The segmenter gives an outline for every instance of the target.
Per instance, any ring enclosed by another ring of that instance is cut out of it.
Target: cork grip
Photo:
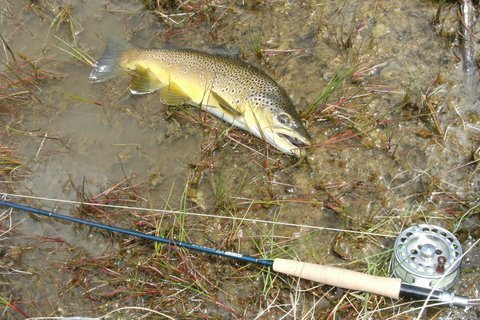
[[[364,291],[396,299],[399,299],[401,280],[396,278],[391,278],[375,276],[336,267],[301,262],[293,260],[281,259],[275,259],[273,263],[273,270],[277,272],[337,287],[354,290]]]

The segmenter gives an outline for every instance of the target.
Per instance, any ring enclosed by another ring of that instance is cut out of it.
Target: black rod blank
[[[201,245],[188,243],[171,239],[160,237],[139,232],[103,224],[82,219],[55,213],[34,208],[18,204],[0,200],[0,205],[17,209],[44,216],[67,221],[81,224],[109,231],[128,235],[169,245],[184,248],[223,257],[239,260],[244,262],[253,263],[269,267],[273,266],[273,260],[265,259],[259,259],[252,256],[206,247]]]

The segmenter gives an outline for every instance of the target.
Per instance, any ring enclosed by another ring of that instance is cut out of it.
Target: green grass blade
[[[311,114],[316,110],[317,110],[320,105],[325,103],[330,96],[338,89],[341,84],[351,77],[355,70],[354,68],[346,66],[347,65],[342,65],[336,72],[335,74],[313,104],[311,104],[303,113],[303,117],[307,117]]]

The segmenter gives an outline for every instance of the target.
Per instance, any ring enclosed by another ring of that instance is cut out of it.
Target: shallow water
[[[10,199],[130,228],[150,232],[159,224],[161,232],[181,239],[228,250],[328,264],[338,264],[364,272],[368,265],[365,260],[391,248],[395,234],[415,223],[435,223],[455,230],[465,247],[477,240],[480,175],[478,169],[480,130],[478,102],[464,84],[455,7],[444,5],[438,26],[431,24],[440,4],[423,1],[386,2],[238,1],[169,2],[157,12],[147,10],[142,2],[118,1],[61,1],[29,2],[5,1],[0,32],[17,59],[22,56],[56,75],[28,87],[35,95],[18,105],[2,99],[2,124],[17,130],[7,132],[24,164],[20,176],[2,184],[0,191],[55,199],[96,201],[109,204],[168,209],[377,233],[372,237],[343,232],[202,217],[165,216],[162,221],[152,212],[137,210],[78,211],[67,203]],[[175,258],[171,265],[155,265],[152,246],[83,228],[15,213],[11,218],[16,227],[4,237],[2,296],[31,316],[99,316],[122,306],[150,307],[176,318],[202,317],[231,318],[321,318],[366,317],[341,301],[342,310],[333,311],[343,292],[328,294],[318,288],[301,291],[293,279],[277,278],[271,286],[259,269],[197,255]],[[213,51],[217,47],[239,49],[242,58],[262,68],[285,87],[300,111],[313,103],[343,64],[356,69],[351,79],[340,85],[315,114],[307,116],[307,125],[316,144],[302,162],[278,153],[255,138],[192,108],[166,108],[155,94],[138,97],[129,96],[126,78],[95,86],[88,83],[89,67],[58,48],[69,49],[54,36],[77,45],[96,58],[102,53],[107,37],[116,36],[141,47],[181,46]],[[478,299],[478,246],[468,254],[457,292]],[[478,318],[476,308],[465,311],[447,309],[440,312],[442,318]],[[73,14],[64,24],[51,27],[52,19],[67,5]],[[206,276],[192,289],[180,280],[196,273]],[[4,316],[12,319],[23,318],[15,309],[5,308]],[[12,63],[11,56],[4,45],[2,61]],[[381,318],[386,315],[373,312],[372,317]],[[302,288],[311,288],[310,283],[301,283]],[[178,296],[177,301],[160,297]]]

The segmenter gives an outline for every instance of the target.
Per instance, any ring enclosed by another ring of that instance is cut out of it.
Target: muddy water
[[[64,200],[80,200],[79,191],[92,198],[120,182],[135,189],[96,198],[111,204],[180,209],[186,185],[190,186],[188,211],[380,233],[393,236],[410,224],[428,222],[455,229],[466,246],[478,238],[478,218],[462,215],[477,204],[480,190],[479,156],[479,108],[463,81],[455,8],[445,5],[437,25],[431,24],[439,5],[421,1],[381,2],[254,1],[167,2],[160,12],[148,11],[142,2],[118,1],[57,1],[36,3],[8,1],[3,4],[2,37],[17,57],[21,55],[56,73],[55,78],[36,83],[31,100],[21,106],[9,105],[10,115],[2,116],[2,123],[16,128],[15,143],[25,164],[21,177],[2,185],[1,191]],[[285,87],[300,111],[312,104],[343,64],[356,69],[353,78],[339,86],[317,113],[308,117],[307,124],[316,144],[301,163],[266,147],[262,142],[240,131],[227,131],[227,125],[191,108],[170,109],[160,103],[156,94],[139,97],[129,96],[126,78],[95,86],[88,84],[90,67],[57,48],[68,49],[55,35],[98,58],[108,37],[114,36],[144,47],[161,47],[167,45],[212,50],[217,47],[238,49],[242,58],[266,70]],[[13,222],[17,224],[6,240],[2,294],[31,316],[98,316],[123,306],[157,308],[149,298],[134,295],[116,299],[108,295],[128,285],[128,281],[116,285],[113,274],[126,260],[149,260],[149,247],[138,245],[94,231],[14,213]],[[306,261],[343,265],[365,271],[365,257],[376,255],[392,247],[392,236],[367,237],[260,223],[234,224],[224,220],[188,217],[184,223],[189,241],[256,254],[260,246],[271,257],[288,255]],[[261,290],[264,282],[256,270],[224,269],[205,259],[200,270],[213,283],[207,292],[216,299],[196,295],[197,290],[183,297],[183,309],[172,303],[160,304],[160,310],[173,317],[204,316],[234,318],[324,317],[338,302],[338,294],[321,301],[322,291],[304,292],[277,279],[269,290]],[[474,299],[478,282],[478,248],[474,248],[467,259],[464,276],[457,288]],[[97,212],[92,218],[135,229],[143,212],[102,214]],[[70,205],[59,202],[39,201],[29,203],[77,215]],[[52,19],[66,6],[72,8],[68,23],[51,27]],[[116,261],[100,272],[88,272],[107,259]],[[476,311],[458,312],[452,318],[476,318]],[[23,318],[11,308],[4,312],[9,319]],[[145,282],[162,282],[157,277],[148,275]],[[161,287],[170,296],[175,285]],[[278,247],[293,242],[289,252]],[[11,61],[6,49],[1,59]],[[94,296],[105,288],[105,294]]]

